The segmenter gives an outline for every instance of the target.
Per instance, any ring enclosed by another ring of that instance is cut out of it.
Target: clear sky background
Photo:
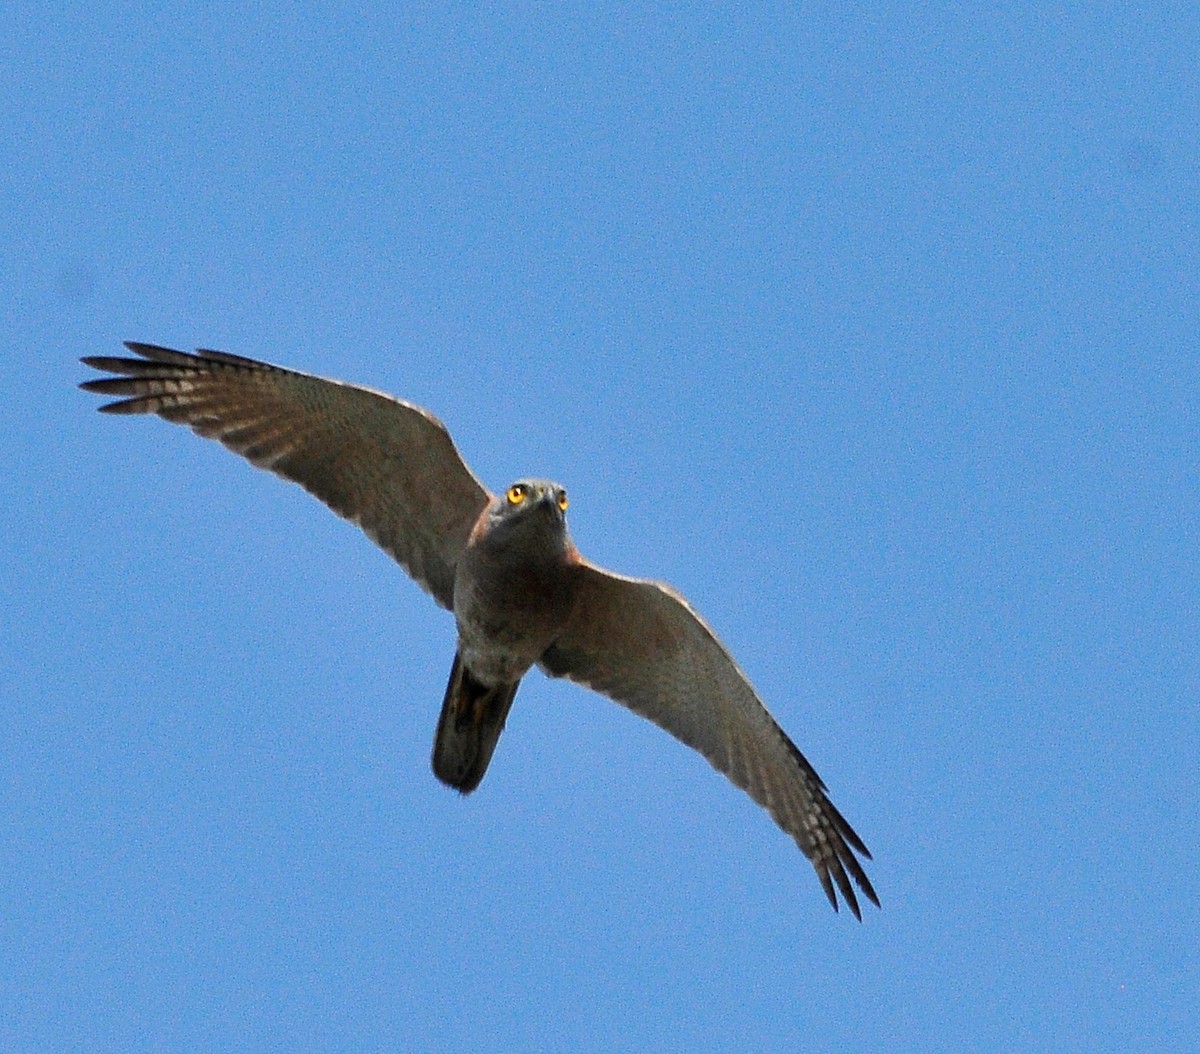
[[[7,5],[0,43],[0,287],[3,291],[0,663],[0,1049],[7,1051],[861,1051],[1150,1052],[1193,1049],[1200,1033],[1198,395],[1200,384],[1200,15],[1188,4],[802,5],[119,5]],[[481,790],[464,800],[434,781],[427,756],[453,649],[453,622],[360,534],[303,493],[164,421],[100,417],[77,356],[118,353],[120,339],[217,347],[388,390],[432,408],[490,487],[536,473],[568,485],[576,543],[605,566],[673,582],[714,625],[872,849],[883,911],[834,915],[804,857],[760,809],[667,735],[594,694],[531,674]]]

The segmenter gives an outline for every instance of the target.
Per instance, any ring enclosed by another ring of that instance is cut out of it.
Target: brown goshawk
[[[107,413],[153,413],[219,441],[254,464],[293,481],[361,528],[457,619],[457,648],[433,744],[433,770],[440,780],[466,794],[482,780],[523,676],[535,664],[550,676],[568,678],[608,695],[692,747],[763,807],[809,858],[835,911],[839,893],[856,917],[862,918],[855,887],[876,905],[880,902],[857,856],[870,857],[866,846],[830,801],[822,780],[761,702],[749,681],[716,636],[680,595],[661,583],[616,575],[581,558],[566,529],[567,492],[548,480],[524,479],[493,496],[466,466],[442,423],[422,408],[368,389],[206,349],[193,354],[132,342],[125,345],[140,358],[87,357],[83,363],[113,375],[82,384],[86,390],[121,398],[100,408]]]

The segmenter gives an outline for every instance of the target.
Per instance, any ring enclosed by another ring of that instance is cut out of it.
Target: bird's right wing
[[[82,360],[88,366],[117,375],[82,383],[84,390],[122,397],[99,408],[108,413],[151,413],[189,426],[201,436],[215,438],[256,465],[298,483],[340,515],[356,523],[445,607],[452,608],[455,567],[471,530],[491,496],[462,460],[442,422],[421,408],[379,392],[219,352],[203,350],[190,354],[132,341],[125,346],[141,358],[89,357]]]
[[[607,695],[645,717],[706,757],[711,764],[768,810],[780,827],[792,836],[811,862],[834,909],[838,907],[834,883],[854,915],[862,918],[854,885],[877,906],[878,898],[855,853],[870,858],[866,846],[828,798],[824,783],[758,698],[748,679],[709,627],[676,592],[659,583],[622,577],[580,560],[576,607],[563,631],[539,662],[550,675],[568,678]]]

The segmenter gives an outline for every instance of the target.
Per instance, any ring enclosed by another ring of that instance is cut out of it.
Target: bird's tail
[[[434,740],[432,755],[432,767],[437,779],[467,795],[479,785],[486,771],[518,689],[519,681],[494,687],[488,687],[478,682],[467,669],[456,652]]]

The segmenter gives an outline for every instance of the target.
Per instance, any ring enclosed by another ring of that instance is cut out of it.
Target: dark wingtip
[[[835,912],[840,912],[840,901],[844,901],[856,919],[862,921],[861,907],[854,886],[872,903],[877,907],[881,907],[879,898],[870,880],[854,857],[848,853],[844,856],[834,857],[816,867],[819,880],[827,898]]]
[[[881,909],[881,905],[880,900],[871,882],[864,874],[860,883],[860,889],[875,907]]]
[[[165,353],[172,356],[182,354],[176,351],[159,346],[138,341],[125,340],[121,342],[125,349],[142,358],[152,360],[160,357],[155,353]]]
[[[856,918],[861,922],[861,910],[853,886],[843,868],[839,867],[834,873],[844,900]]]
[[[120,394],[124,389],[116,386],[126,385],[130,382],[126,378],[112,377],[87,380],[78,384],[81,389],[95,394]]]
[[[818,876],[824,891],[834,911],[839,912],[840,910],[838,900],[827,870],[818,869]]]
[[[199,356],[158,345],[135,341],[124,341],[126,349],[144,359],[163,365],[179,367],[196,367],[202,360]]]

